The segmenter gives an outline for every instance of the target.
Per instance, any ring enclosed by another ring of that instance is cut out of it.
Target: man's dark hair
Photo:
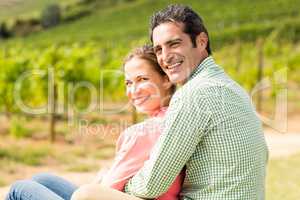
[[[153,43],[153,32],[154,28],[163,23],[170,22],[180,22],[184,24],[184,28],[183,32],[184,32],[190,36],[192,42],[194,47],[196,47],[196,37],[202,32],[206,33],[206,34],[208,38],[208,34],[207,30],[204,25],[203,21],[199,15],[189,7],[183,5],[173,4],[158,12],[153,15],[150,22],[150,38]],[[211,54],[209,39],[208,40],[206,49],[209,55]]]

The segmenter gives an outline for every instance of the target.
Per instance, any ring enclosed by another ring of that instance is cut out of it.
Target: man
[[[187,200],[264,200],[264,188],[267,157],[267,149],[260,120],[258,119],[247,94],[238,84],[228,77],[220,67],[216,65],[211,55],[208,33],[200,17],[189,7],[178,5],[172,5],[153,15],[151,22],[151,38],[157,58],[162,68],[166,73],[171,81],[181,86],[172,98],[165,120],[165,128],[149,159],[144,166],[126,185],[125,190],[129,195],[107,188],[94,185],[83,187],[72,196],[72,200],[102,199],[109,200],[125,200],[154,199],[166,192],[176,177],[186,167],[186,174],[180,199]]]
[[[216,65],[211,55],[208,33],[201,18],[190,8],[182,5],[170,5],[165,9],[153,15],[151,22],[151,31],[150,35],[154,50],[160,65],[167,74],[172,82],[181,85],[180,89],[175,93],[171,101],[165,121],[165,128],[159,141],[155,147],[150,158],[143,167],[126,185],[125,192],[134,196],[147,199],[156,198],[166,191],[183,168],[186,167],[186,175],[182,190],[181,199],[206,200],[218,199],[227,200],[259,200],[264,199],[264,189],[267,158],[267,149],[260,120],[258,119],[247,94],[238,84],[228,77],[220,67]]]

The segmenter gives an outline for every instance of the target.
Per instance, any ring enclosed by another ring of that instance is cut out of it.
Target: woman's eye
[[[142,77],[138,80],[141,82],[149,80],[150,79],[146,77]]]
[[[125,82],[125,85],[128,86],[132,83],[130,82]]]

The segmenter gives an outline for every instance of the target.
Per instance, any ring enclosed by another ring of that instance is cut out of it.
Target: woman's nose
[[[139,84],[132,84],[131,91],[132,95],[137,95],[140,91],[141,90]]]

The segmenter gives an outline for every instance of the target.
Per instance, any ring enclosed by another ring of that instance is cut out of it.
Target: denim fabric
[[[57,176],[50,174],[46,173],[42,173],[36,175],[32,177],[32,180],[25,180],[17,181],[12,185],[8,194],[5,200],[70,200],[73,193],[77,188],[75,185]]]

